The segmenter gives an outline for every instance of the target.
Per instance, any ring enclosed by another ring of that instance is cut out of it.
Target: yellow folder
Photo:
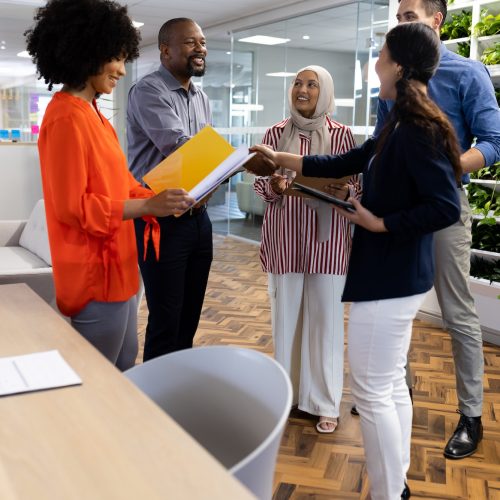
[[[207,126],[167,157],[143,177],[144,181],[156,194],[168,188],[182,188],[189,192],[192,188],[196,186],[204,179],[230,155],[236,150],[209,125]]]

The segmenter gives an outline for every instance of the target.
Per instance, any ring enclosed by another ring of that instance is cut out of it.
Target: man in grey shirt
[[[208,96],[191,82],[192,76],[201,76],[205,73],[206,41],[201,29],[192,19],[176,18],[168,21],[161,27],[158,37],[161,64],[158,70],[145,76],[131,88],[128,99],[127,120],[128,158],[131,171],[138,181],[151,169],[211,121]],[[141,219],[135,219],[139,262],[144,283],[149,313],[144,350],[144,361],[171,352],[191,347],[200,317],[213,253],[211,223],[206,212],[206,205],[202,203],[178,218],[170,217],[158,218],[161,231],[159,255],[157,259],[152,244],[144,257],[144,236],[145,222]]]

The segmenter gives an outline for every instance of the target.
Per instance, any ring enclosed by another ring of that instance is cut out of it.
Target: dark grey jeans
[[[134,366],[138,350],[137,329],[137,307],[136,296],[132,296],[127,302],[100,302],[94,301],[87,304],[83,310],[71,318],[71,325],[110,361],[123,371]]]

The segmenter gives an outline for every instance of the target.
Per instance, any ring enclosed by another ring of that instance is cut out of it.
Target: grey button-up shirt
[[[128,98],[127,122],[128,159],[130,171],[140,183],[144,175],[173,151],[198,132],[206,125],[211,123],[211,117],[208,96],[191,82],[190,88],[187,92],[169,71],[161,64],[158,70],[145,76],[134,85],[130,90]]]

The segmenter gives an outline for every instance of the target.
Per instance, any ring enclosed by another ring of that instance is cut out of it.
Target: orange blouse
[[[91,301],[111,302],[128,300],[138,291],[138,267],[133,220],[122,221],[124,201],[131,198],[146,198],[154,195],[151,191],[141,186],[128,171],[126,159],[114,130],[108,120],[90,106],[88,102],[64,92],[59,92],[54,95],[45,112],[38,143],[47,221],[57,302],[59,308],[64,315],[73,316]]]

